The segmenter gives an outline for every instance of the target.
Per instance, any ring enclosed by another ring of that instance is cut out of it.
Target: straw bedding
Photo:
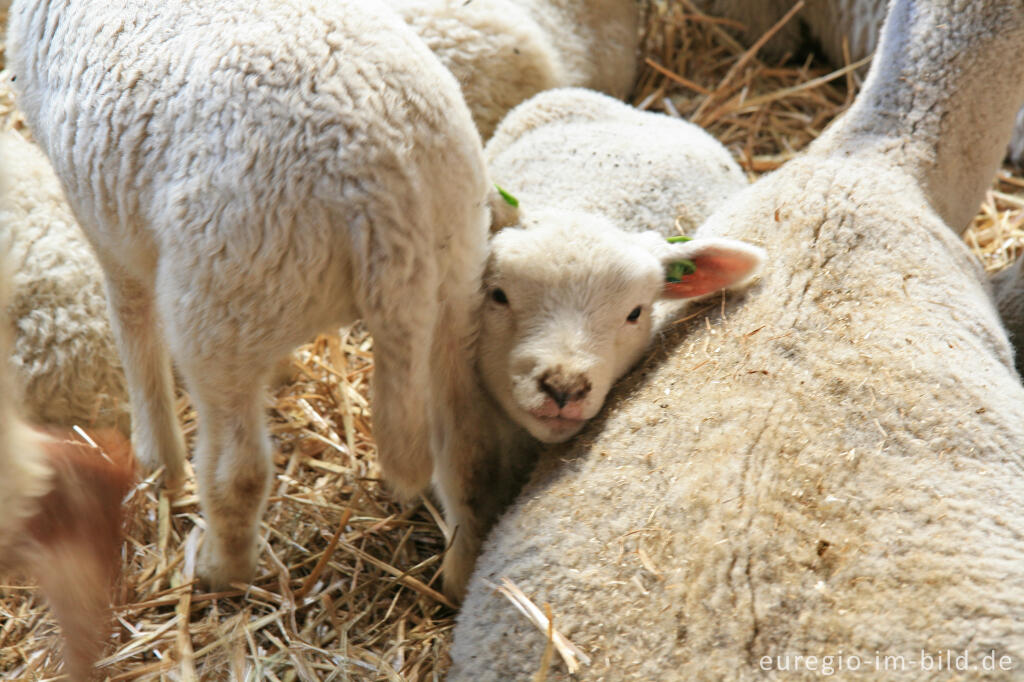
[[[373,368],[372,341],[360,324],[334,335],[324,335],[293,353],[290,378],[266,396],[276,450],[276,477],[263,523],[261,570],[253,584],[215,595],[194,591],[192,582],[201,524],[194,484],[173,500],[144,480],[130,494],[123,578],[116,595],[115,627],[98,673],[109,680],[430,680],[443,678],[455,613],[440,594],[438,572],[444,547],[440,516],[429,500],[405,508],[392,500],[378,477],[367,392]],[[639,107],[686,117],[707,128],[731,150],[752,178],[776,167],[813,139],[852,99],[860,79],[856,64],[833,70],[810,58],[766,64],[729,36],[730,23],[700,15],[687,0],[675,0],[670,6],[651,0],[643,26],[641,68],[632,100]],[[10,580],[0,587],[0,675],[5,679],[59,679],[59,631],[32,582]],[[990,272],[1012,263],[1024,245],[1024,172],[1002,169],[965,238]],[[10,73],[0,71],[0,128],[23,127],[10,96]],[[195,413],[182,394],[178,411],[190,440],[195,430]]]

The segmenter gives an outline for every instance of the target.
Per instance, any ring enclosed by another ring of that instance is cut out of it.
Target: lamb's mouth
[[[574,419],[560,416],[554,417],[542,417],[531,414],[533,419],[544,427],[547,432],[546,437],[540,439],[546,442],[557,443],[566,440],[580,431],[589,420],[587,419]]]

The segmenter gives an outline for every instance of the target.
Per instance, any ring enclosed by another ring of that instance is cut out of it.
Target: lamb
[[[42,151],[15,130],[0,132],[0,228],[12,268],[12,294],[7,313],[15,329],[11,360],[16,382],[23,388],[25,416],[34,423],[69,426],[114,427],[128,434],[130,425],[127,391],[108,318],[102,271],[68,207],[58,181]]]
[[[726,202],[697,230],[696,237],[733,237],[765,246],[769,260],[758,286],[671,334],[648,360],[611,393],[606,410],[573,444],[546,454],[518,500],[496,525],[480,557],[454,632],[450,680],[523,679],[537,671],[547,638],[492,589],[499,577],[508,578],[538,604],[550,603],[555,627],[591,658],[574,679],[817,679],[822,670],[793,669],[796,655],[867,670],[884,656],[901,656],[906,665],[880,673],[887,679],[918,679],[928,656],[964,656],[980,671],[984,656],[1014,666],[983,673],[995,679],[1017,678],[1024,653],[1024,393],[980,267],[956,233],[980,201],[999,160],[1024,90],[1024,64],[1001,58],[1024,42],[1024,4],[1019,0],[895,0],[864,88],[849,111],[801,155]],[[567,679],[560,666],[547,679]]]
[[[637,361],[661,325],[679,311],[678,303],[746,282],[760,269],[762,250],[727,238],[670,244],[664,239],[677,229],[688,231],[747,182],[726,149],[697,126],[661,115],[637,111],[606,95],[579,89],[547,91],[518,106],[503,122],[485,150],[492,177],[519,200],[519,209],[494,210],[497,232],[492,237],[483,283],[489,299],[483,308],[476,364],[486,395],[477,421],[493,426],[479,436],[488,445],[470,459],[445,470],[465,473],[463,478],[438,477],[439,491],[457,533],[444,561],[445,589],[455,600],[461,597],[483,536],[529,472],[541,443],[565,442],[597,414],[611,385]],[[675,261],[694,260],[697,272],[666,286],[666,274]]]
[[[564,86],[580,86],[598,90],[623,99],[632,87],[635,73],[638,24],[638,5],[634,0],[410,0],[388,0],[456,77],[483,138],[488,139],[504,115],[519,103],[544,90]]]
[[[858,61],[872,54],[875,50],[889,0],[831,0],[827,2],[812,1],[770,39],[763,48],[766,55],[775,59],[794,53],[810,38],[833,65],[844,65],[847,60],[843,42],[848,46],[850,60]],[[794,3],[789,0],[695,0],[695,6],[711,15],[729,18],[744,24],[746,36],[752,40],[764,34],[790,10]],[[1024,107],[1019,112],[1012,137],[1006,152],[1007,158],[1013,163],[1024,166]],[[1019,51],[1014,49],[1008,55],[1017,55]]]
[[[132,482],[130,451],[124,438],[112,431],[92,434],[99,445],[85,443],[80,439],[56,432],[46,433],[31,429],[22,421],[17,406],[15,382],[6,364],[0,364],[0,571],[25,570],[38,578],[64,633],[66,642],[65,666],[73,680],[85,679],[102,648],[112,583],[118,573],[121,526],[121,501]],[[5,264],[0,261],[0,311],[9,299]],[[0,327],[0,353],[9,353],[7,318]]]
[[[462,447],[461,402],[472,399],[473,374],[465,353],[471,344],[488,228],[487,186],[481,143],[455,80],[395,13],[378,2],[293,0],[257,5],[239,0],[184,5],[146,0],[123,7],[99,0],[15,0],[11,9],[8,52],[19,102],[104,270],[109,307],[131,398],[134,445],[145,468],[165,467],[165,483],[173,488],[182,480],[185,445],[172,408],[170,357],[174,360],[200,416],[195,461],[202,510],[207,526],[197,572],[212,589],[252,578],[256,565],[256,534],[270,480],[270,445],[264,422],[262,388],[277,359],[317,332],[363,317],[375,340],[374,428],[382,470],[399,496],[412,497],[428,486],[437,453]]]

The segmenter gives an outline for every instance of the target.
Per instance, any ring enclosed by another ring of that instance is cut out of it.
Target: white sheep
[[[518,500],[496,525],[480,557],[455,629],[450,680],[524,679],[538,670],[547,637],[492,588],[504,576],[538,604],[549,603],[556,628],[591,658],[573,679],[819,679],[824,656],[838,677],[860,675],[837,671],[837,655],[874,677],[920,679],[926,655],[965,656],[977,667],[956,676],[979,677],[984,655],[1013,665],[990,674],[999,680],[1019,677],[1024,657],[1024,393],[980,267],[956,232],[978,206],[999,159],[1024,89],[1024,61],[1003,58],[1024,43],[1024,3],[1019,0],[895,0],[868,80],[852,108],[803,154],[730,200],[698,229],[696,237],[729,236],[764,245],[770,263],[750,293],[679,330],[609,397],[609,409],[569,447],[546,454]],[[868,668],[886,656],[903,657],[903,668]],[[547,679],[567,679],[559,665]]]
[[[460,447],[459,405],[474,382],[466,352],[472,340],[488,224],[486,171],[478,134],[453,77],[394,12],[377,2],[292,0],[261,4],[230,0],[208,3],[15,0],[11,9],[8,54],[19,102],[105,272],[109,306],[132,401],[133,440],[141,462],[150,469],[163,465],[170,486],[182,480],[185,446],[174,412],[168,348],[198,410],[197,481],[207,526],[198,573],[212,588],[251,578],[256,565],[256,534],[270,479],[270,446],[265,427],[263,385],[276,360],[316,333],[362,316],[375,339],[374,428],[383,473],[402,496],[413,496],[430,483],[434,451]]]
[[[132,479],[130,451],[124,438],[113,431],[93,434],[101,447],[93,447],[76,437],[66,438],[58,432],[45,433],[29,428],[22,420],[18,404],[19,388],[6,363],[0,363],[0,573],[12,570],[27,571],[39,580],[66,639],[65,665],[72,680],[86,679],[104,643],[112,582],[118,573],[121,530],[120,505]],[[6,264],[0,261],[0,357],[9,353],[9,327],[2,311],[9,299]]]
[[[461,597],[481,540],[495,518],[516,493],[542,444],[566,441],[598,413],[612,384],[638,360],[661,323],[680,307],[674,303],[656,311],[661,299],[691,299],[748,281],[761,265],[762,250],[730,239],[708,239],[669,244],[664,236],[689,230],[747,184],[742,172],[724,147],[697,126],[662,115],[637,111],[606,95],[578,88],[544,92],[516,108],[502,123],[486,150],[492,177],[519,201],[519,210],[495,210],[497,223],[511,223],[493,235],[483,283],[489,300],[483,308],[476,364],[488,396],[476,419],[492,426],[480,436],[488,445],[445,471],[465,474],[463,478],[438,477],[439,490],[457,534],[445,560],[445,588],[455,599]],[[665,279],[672,265],[686,258],[696,263],[696,272],[668,286]]]
[[[580,86],[602,91],[623,99],[632,86],[635,75],[639,8],[634,0],[428,0],[388,0],[456,77],[482,136],[487,140],[505,114],[520,102],[543,90],[565,86]]]
[[[58,425],[114,426],[128,434],[130,419],[127,390],[109,322],[101,269],[73,216],[51,167],[40,149],[17,133],[13,130],[0,132],[0,242],[6,243],[13,289],[6,315],[15,329],[11,361],[16,380],[23,387],[24,413],[34,423]]]
[[[846,63],[845,41],[850,61],[858,61],[872,54],[875,50],[888,5],[888,0],[810,0],[796,16],[784,25],[764,46],[763,53],[770,58],[777,59],[787,54],[792,55],[804,46],[810,38],[832,64],[840,66]],[[704,12],[738,21],[744,25],[744,35],[750,43],[763,35],[791,9],[794,3],[789,0],[695,0],[694,4]],[[1006,152],[1008,159],[1019,165],[1024,165],[1024,109],[1021,109]],[[1020,50],[1007,52],[1011,59],[1016,58]]]

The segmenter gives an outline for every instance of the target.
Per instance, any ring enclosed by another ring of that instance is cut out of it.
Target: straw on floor
[[[261,567],[255,583],[213,595],[197,590],[192,581],[202,526],[193,482],[176,498],[170,498],[146,479],[129,496],[123,579],[116,595],[115,627],[98,673],[109,680],[434,680],[443,678],[455,612],[438,591],[438,572],[445,545],[438,511],[427,499],[413,506],[398,505],[379,481],[367,388],[373,371],[372,341],[361,326],[322,336],[293,353],[290,377],[266,396],[275,448],[275,481],[263,523]],[[734,39],[734,24],[702,15],[686,0],[649,0],[642,38],[642,64],[632,101],[640,107],[690,119],[706,127],[731,149],[752,178],[778,166],[807,144],[852,101],[861,74],[859,63],[831,69],[816,61],[767,63]],[[10,581],[0,587],[0,678],[40,680],[60,679],[59,632],[33,583]],[[1012,263],[1024,245],[1024,174],[1005,167],[995,181],[965,238],[990,272]],[[0,128],[24,128],[10,93],[10,72],[0,71]],[[195,414],[184,394],[177,405],[188,437],[195,435]]]

